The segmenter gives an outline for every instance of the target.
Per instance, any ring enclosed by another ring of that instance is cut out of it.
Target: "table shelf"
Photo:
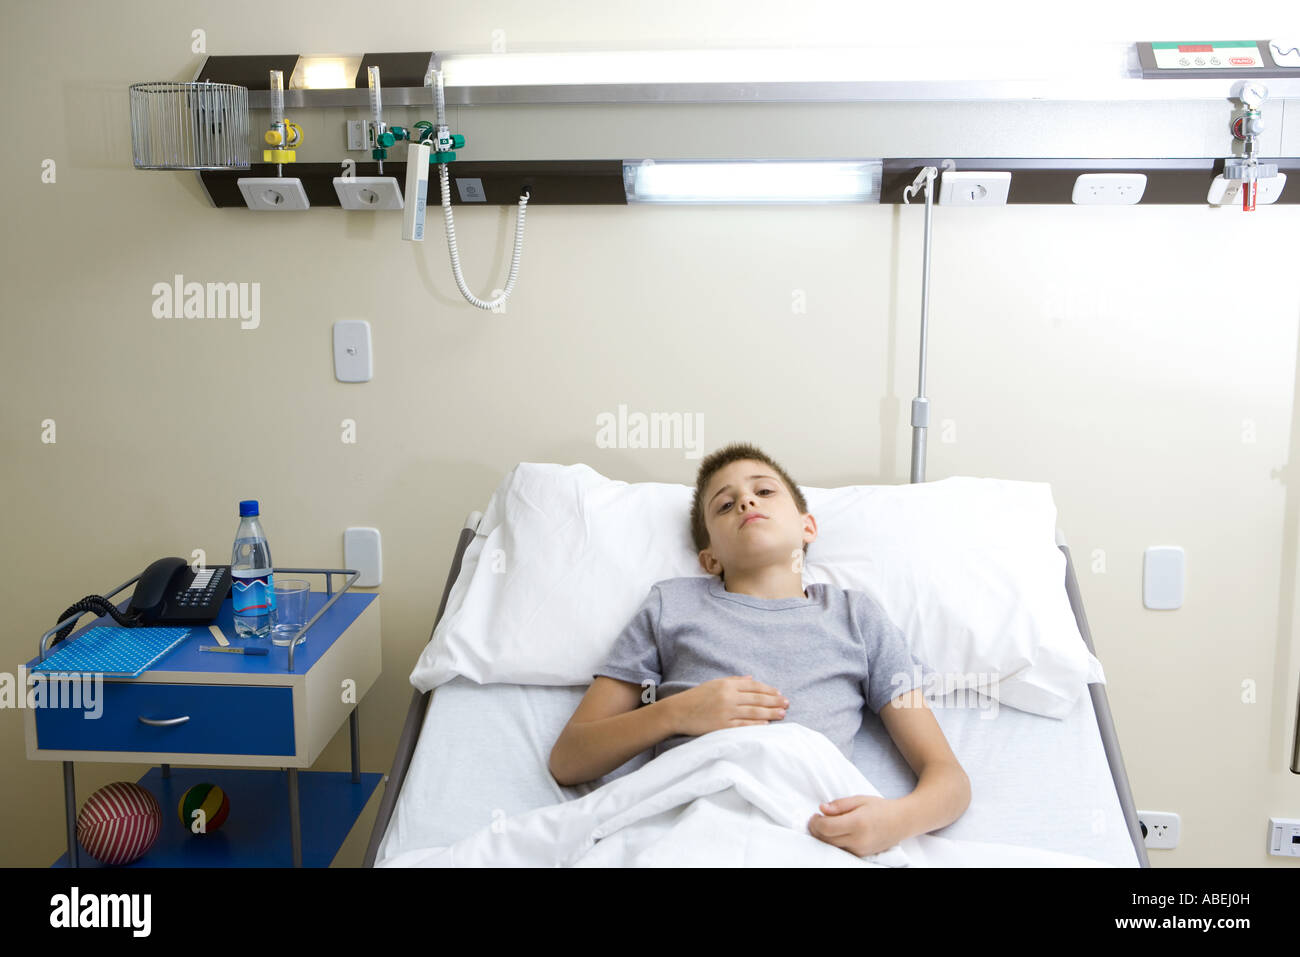
[[[293,867],[290,836],[290,807],[287,772],[275,770],[171,768],[169,777],[163,777],[162,769],[156,766],[137,781],[159,801],[163,823],[158,839],[148,853],[127,867]],[[364,772],[359,783],[353,783],[351,772],[299,771],[299,795],[302,825],[301,866],[328,868],[384,775]],[[192,834],[180,821],[177,807],[186,790],[201,782],[220,786],[230,801],[229,817],[218,830],[205,834]],[[104,868],[79,846],[79,867]],[[52,867],[68,867],[68,853],[63,853]]]

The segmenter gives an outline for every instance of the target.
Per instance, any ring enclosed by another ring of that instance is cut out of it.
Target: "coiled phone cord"
[[[134,609],[126,613],[122,612],[103,596],[89,595],[68,608],[56,621],[62,621],[75,614],[79,620],[82,613],[93,612],[99,615],[108,614],[123,627],[140,627],[142,623],[140,613]],[[67,637],[76,625],[76,620],[70,622],[56,634],[50,646],[51,648]]]

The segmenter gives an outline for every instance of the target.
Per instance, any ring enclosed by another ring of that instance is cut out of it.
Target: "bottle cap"
[[[239,502],[240,514],[241,517],[252,516],[259,516],[259,508],[257,500],[243,500]]]

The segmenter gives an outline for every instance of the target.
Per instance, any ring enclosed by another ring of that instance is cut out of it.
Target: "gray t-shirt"
[[[617,639],[604,666],[594,674],[639,684],[653,681],[656,701],[716,678],[748,674],[777,690],[791,702],[784,718],[823,733],[848,758],[861,723],[863,703],[876,713],[895,697],[921,685],[930,669],[911,654],[904,635],[867,593],[816,583],[806,585],[806,598],[766,599],[727,591],[717,576],[668,578],[653,585],[645,601]],[[676,734],[655,745],[654,757],[693,738]]]

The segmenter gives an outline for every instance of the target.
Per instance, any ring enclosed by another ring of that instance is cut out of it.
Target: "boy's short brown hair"
[[[772,469],[784,483],[794,499],[795,507],[801,515],[808,512],[807,504],[799,487],[781,466],[756,446],[746,443],[733,443],[706,456],[699,467],[690,518],[692,538],[697,553],[709,547],[710,541],[704,517],[704,497],[710,480],[717,471],[737,460],[755,460],[763,463]],[[808,545],[804,542],[803,549],[806,555]]]

